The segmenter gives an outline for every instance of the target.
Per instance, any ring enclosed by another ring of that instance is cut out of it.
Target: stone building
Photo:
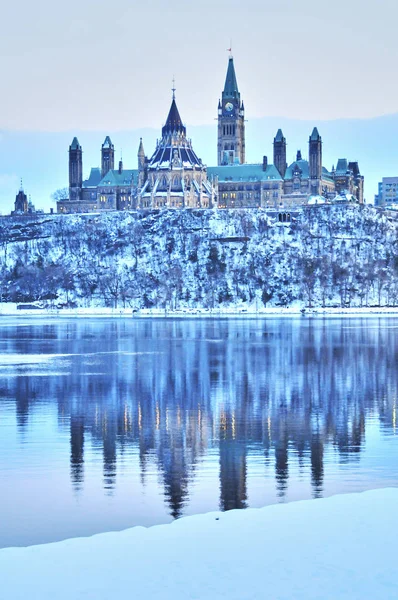
[[[210,207],[228,208],[239,207],[262,207],[275,210],[290,209],[305,204],[314,197],[329,201],[353,198],[359,203],[363,202],[364,179],[360,172],[358,163],[341,158],[337,161],[337,167],[329,170],[324,166],[322,157],[323,141],[315,126],[308,140],[308,159],[304,158],[299,150],[293,163],[287,165],[287,143],[283,131],[279,128],[273,141],[273,163],[269,162],[267,156],[263,156],[262,162],[251,164],[245,163],[245,109],[238,86],[233,57],[229,56],[225,83],[218,106],[217,166],[207,168],[195,153],[176,105],[174,90],[170,111],[153,155],[147,159],[141,138],[137,158],[137,169],[125,169],[121,159],[117,169],[114,168],[114,145],[108,135],[101,147],[101,168],[92,168],[88,179],[83,180],[83,152],[78,140],[74,138],[69,148],[69,199],[57,202],[58,212],[94,212],[101,211],[155,208]]]
[[[194,152],[191,140],[186,137],[186,129],[182,122],[176,103],[173,89],[173,98],[167,119],[162,131],[162,136],[150,160],[146,160],[141,139],[138,155],[139,174],[138,178],[140,185],[137,191],[136,208],[207,208],[215,204],[215,195],[213,187],[207,178],[206,167]]]
[[[138,169],[124,169],[122,158],[119,162],[118,169],[114,169],[114,146],[109,136],[106,137],[101,147],[101,168],[91,168],[89,178],[83,181],[82,176],[83,169],[82,148],[75,136],[69,149],[69,199],[57,201],[57,211],[63,213],[94,212],[117,210],[128,210],[135,206],[134,199],[138,183]]]
[[[360,174],[358,162],[349,162],[345,159],[338,159],[337,168],[330,171],[322,164],[322,138],[315,126],[308,140],[308,160],[303,158],[300,149],[297,153],[296,160],[288,166],[286,158],[286,139],[279,128],[273,141],[273,165],[264,155],[262,163],[245,164],[245,140],[244,107],[238,87],[233,58],[229,57],[227,74],[221,101],[218,105],[218,167],[208,167],[208,175],[216,187],[220,208],[244,207],[289,208],[307,203],[311,196],[322,196],[331,202],[335,196],[354,196],[359,203],[363,203],[363,191],[364,177]]]
[[[11,212],[12,215],[22,215],[26,214],[27,215],[36,213],[36,210],[30,198],[28,199],[27,195],[23,189],[22,178],[21,181],[20,188],[17,194],[14,205],[14,211]]]
[[[218,105],[218,145],[217,149],[218,159],[218,165],[239,164],[245,163],[245,130],[244,105],[239,93],[234,66],[233,59],[231,56],[229,60],[225,83],[221,98]]]
[[[26,194],[23,189],[21,181],[21,186],[19,191],[16,197],[14,206],[14,210],[13,214],[17,214],[28,213],[28,199]]]

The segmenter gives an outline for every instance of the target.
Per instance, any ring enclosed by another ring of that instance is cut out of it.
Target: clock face
[[[233,104],[231,102],[227,102],[225,105],[225,109],[227,112],[231,112],[233,109]]]

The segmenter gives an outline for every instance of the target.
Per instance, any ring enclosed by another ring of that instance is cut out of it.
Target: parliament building
[[[83,180],[82,147],[75,136],[69,148],[69,199],[57,201],[57,211],[63,213],[92,212],[108,210],[151,209],[168,208],[252,208],[261,207],[278,210],[287,209],[309,203],[349,199],[363,204],[364,179],[357,164],[341,157],[330,171],[322,163],[322,138],[315,126],[308,139],[308,161],[298,150],[295,162],[286,164],[286,139],[280,128],[273,139],[273,159],[272,164],[265,155],[260,163],[250,164],[245,163],[245,108],[238,87],[233,59],[230,55],[224,88],[218,104],[218,119],[217,166],[207,167],[195,153],[178,110],[174,90],[170,109],[159,141],[150,159],[145,154],[142,138],[139,143],[136,169],[125,169],[121,159],[115,170],[114,145],[108,135],[101,146],[101,168],[91,168],[88,179]]]

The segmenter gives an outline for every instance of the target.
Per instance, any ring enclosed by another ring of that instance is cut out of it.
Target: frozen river
[[[32,319],[3,317],[0,322],[0,546],[35,544],[135,526],[166,523],[179,516],[215,510],[263,506],[269,504],[398,485],[397,395],[398,391],[398,317],[346,318],[172,319]]]

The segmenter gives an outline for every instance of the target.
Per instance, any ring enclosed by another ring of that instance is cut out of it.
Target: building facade
[[[134,198],[138,185],[138,169],[124,169],[122,158],[119,162],[118,169],[114,169],[114,146],[109,136],[106,137],[101,147],[101,168],[91,168],[89,177],[85,180],[82,179],[83,167],[83,151],[78,139],[74,138],[69,149],[69,198],[57,201],[57,211],[61,213],[98,212],[117,210],[128,210],[135,207]]]
[[[305,204],[313,197],[321,197],[328,201],[332,201],[336,197],[363,203],[364,178],[360,173],[358,163],[342,159],[337,160],[337,168],[329,170],[323,165],[322,154],[322,138],[315,126],[308,140],[308,159],[303,158],[301,151],[297,151],[296,159],[292,164],[287,164],[286,139],[281,129],[278,130],[273,141],[273,165],[264,155],[262,163],[245,164],[244,107],[237,83],[233,58],[229,57],[227,75],[221,100],[218,105],[218,167],[208,167],[208,174],[216,186],[219,208],[248,207],[261,207],[273,209],[288,208]]]
[[[245,164],[245,129],[244,106],[239,93],[234,66],[233,60],[230,56],[228,65],[225,83],[221,98],[218,105],[218,145],[217,149],[218,159],[218,165],[239,164]]]
[[[139,185],[136,194],[136,205],[138,209],[153,208],[209,208],[216,204],[215,192],[212,184],[208,181],[206,167],[194,152],[191,140],[186,137],[186,129],[182,122],[177,106],[173,89],[172,102],[166,122],[162,130],[162,135],[151,158],[146,160],[141,139],[138,155],[139,176],[138,177]]]
[[[21,180],[20,188],[16,196],[14,206],[14,211],[11,212],[12,215],[30,215],[36,213],[36,210],[29,196],[29,200],[24,190],[22,182],[22,178]]]
[[[386,207],[394,205],[398,206],[398,177],[384,177],[378,185],[378,193],[375,197],[375,205],[381,207]]]

